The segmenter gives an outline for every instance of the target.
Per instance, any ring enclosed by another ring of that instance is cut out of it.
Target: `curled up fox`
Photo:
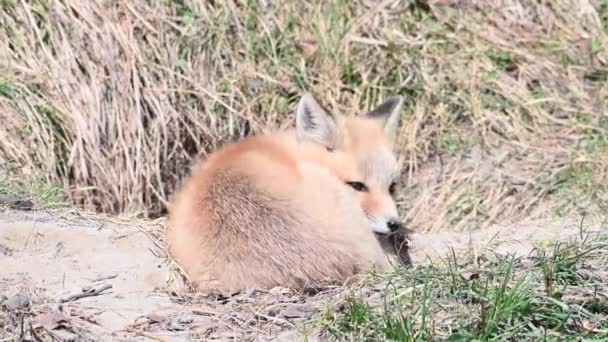
[[[296,289],[328,282],[344,283],[353,277],[367,271],[387,271],[392,265],[392,258],[399,256],[408,263],[406,250],[398,252],[392,243],[407,240],[400,226],[396,205],[393,197],[400,172],[400,164],[393,152],[393,144],[398,129],[402,98],[398,96],[392,97],[365,115],[351,116],[331,114],[308,93],[302,96],[297,106],[295,128],[252,136],[225,145],[194,166],[189,178],[178,192],[170,208],[167,235],[168,250],[187,276],[192,286],[201,290],[239,291],[248,288],[267,288],[282,286]]]

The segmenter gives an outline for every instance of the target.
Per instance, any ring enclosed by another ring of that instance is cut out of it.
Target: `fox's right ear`
[[[298,141],[302,141],[309,140],[320,144],[326,147],[330,151],[336,149],[338,142],[338,131],[336,119],[321,106],[317,102],[310,93],[305,93],[300,100],[297,107],[296,118],[296,133]]]
[[[393,96],[386,99],[383,103],[367,114],[368,118],[376,119],[380,120],[384,128],[384,131],[386,135],[390,140],[394,140],[397,134],[398,129],[400,124],[400,118],[401,110],[403,102],[403,97],[399,96]]]

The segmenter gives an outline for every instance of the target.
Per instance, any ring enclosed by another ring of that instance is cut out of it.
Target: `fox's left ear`
[[[403,100],[403,96],[393,96],[388,98],[380,105],[368,113],[367,112],[367,117],[374,119],[381,120],[386,135],[391,141],[395,140],[400,123],[400,119]]]

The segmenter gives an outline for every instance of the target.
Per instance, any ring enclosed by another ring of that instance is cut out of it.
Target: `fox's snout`
[[[369,221],[370,228],[374,233],[384,235],[395,233],[397,231],[401,228],[401,222],[394,199],[388,194],[376,193],[371,192],[363,195],[361,206]]]
[[[391,197],[379,199],[377,196],[375,201],[369,200],[367,201],[363,200],[362,206],[369,221],[371,230],[375,233],[380,234],[390,234],[394,233],[400,229],[401,225],[396,206]]]
[[[391,234],[397,232],[401,228],[401,224],[397,218],[384,219],[384,218],[375,217],[368,215],[370,222],[370,227],[373,232],[379,234]]]
[[[391,220],[387,222],[387,226],[391,233],[393,233],[397,231],[401,228],[401,224],[399,221],[395,220]]]

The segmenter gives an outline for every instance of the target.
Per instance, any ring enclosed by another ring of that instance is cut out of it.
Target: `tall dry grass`
[[[608,201],[608,5],[606,1],[576,0],[532,1],[435,0],[331,1],[312,3],[290,0],[277,4],[262,0],[238,1],[148,1],[0,0],[0,158],[20,167],[23,174],[42,173],[49,182],[60,183],[72,201],[86,208],[107,212],[139,212],[152,216],[160,215],[194,156],[206,154],[223,142],[262,130],[291,124],[295,101],[303,90],[312,90],[328,108],[348,114],[367,109],[389,94],[401,93],[407,97],[399,146],[407,161],[399,205],[412,228],[421,230],[466,229],[501,221],[575,212],[605,212]]]

